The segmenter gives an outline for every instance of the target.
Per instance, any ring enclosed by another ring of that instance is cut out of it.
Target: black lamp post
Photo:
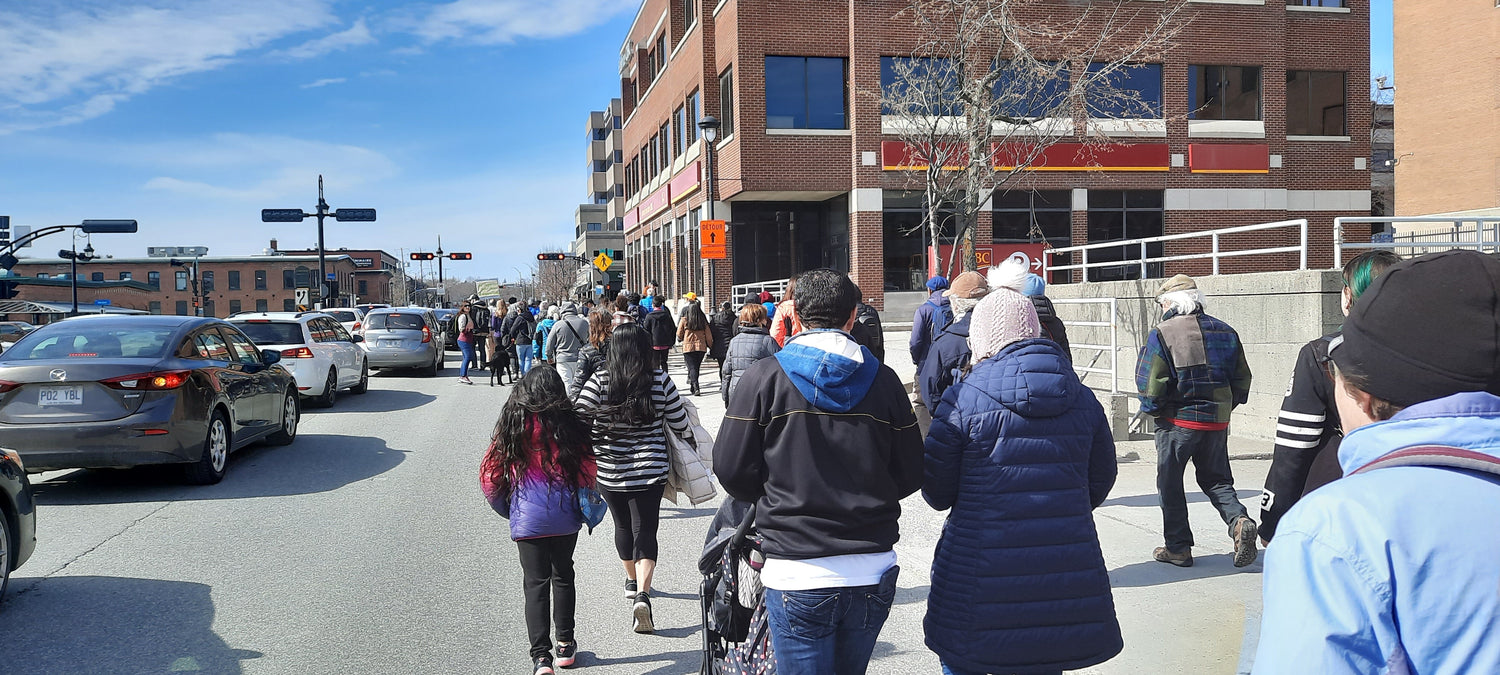
[[[76,236],[72,248],[59,251],[59,257],[69,259],[70,263],[71,311],[70,316],[75,316],[79,314],[78,291],[78,261],[88,262],[96,257],[91,242],[87,244],[85,250],[81,253],[76,250]]]
[[[721,124],[715,117],[706,115],[699,120],[697,124],[701,131],[705,146],[705,172],[704,181],[706,185],[706,199],[708,220],[715,220],[714,213],[715,190],[714,169],[714,158],[715,144]],[[717,283],[715,271],[715,259],[709,259],[709,280],[708,285],[709,307],[717,307],[716,291]]]

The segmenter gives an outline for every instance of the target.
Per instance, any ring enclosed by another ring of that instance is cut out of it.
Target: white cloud
[[[162,173],[146,181],[145,189],[205,200],[270,201],[304,195],[314,189],[318,174],[326,174],[348,189],[385,180],[398,175],[397,164],[380,152],[359,146],[336,144],[281,136],[224,133],[211,136],[163,143],[122,145],[114,155]]]
[[[348,78],[325,78],[301,85],[300,88],[305,89],[324,87],[328,85],[346,83]]]
[[[273,53],[274,56],[292,59],[309,59],[358,46],[374,43],[375,39],[367,27],[365,20],[361,17],[350,29],[312,40],[293,48]]]
[[[251,4],[234,0],[180,0],[149,6],[122,6],[113,2],[69,2],[65,11],[56,3],[35,3],[0,11],[0,88],[0,108],[0,134],[79,122],[104,114],[121,102],[181,76],[221,68],[243,55],[280,38],[333,23],[326,0],[259,0]]]
[[[430,42],[453,39],[483,44],[505,44],[520,38],[554,38],[578,33],[604,22],[621,13],[638,9],[640,0],[457,0],[436,7],[413,27],[413,32]]]

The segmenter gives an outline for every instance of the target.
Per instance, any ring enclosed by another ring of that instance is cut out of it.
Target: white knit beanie
[[[1003,287],[995,289],[978,304],[973,311],[968,341],[972,352],[971,363],[977,363],[998,353],[1011,344],[1040,336],[1040,324],[1032,302],[1019,292]]]

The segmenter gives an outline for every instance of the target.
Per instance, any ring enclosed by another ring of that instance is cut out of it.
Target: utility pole
[[[262,222],[300,222],[307,217],[316,217],[318,224],[318,240],[317,247],[319,262],[318,285],[318,300],[315,305],[318,309],[323,309],[323,300],[327,298],[330,289],[326,269],[326,256],[324,232],[324,219],[331,214],[338,222],[374,222],[376,218],[376,210],[372,208],[360,209],[339,209],[330,212],[324,198],[323,177],[318,175],[318,196],[317,211],[313,213],[305,213],[298,209],[262,209]]]
[[[440,303],[439,307],[446,308],[448,304],[448,297],[444,279],[443,264],[443,260],[444,252],[441,245],[441,237],[439,234],[437,248],[435,252],[437,261],[438,275],[438,289],[441,295]]]

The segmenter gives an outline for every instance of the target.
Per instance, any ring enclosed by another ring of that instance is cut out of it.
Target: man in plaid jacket
[[[1194,465],[1198,483],[1225,521],[1235,548],[1234,565],[1241,568],[1256,560],[1257,526],[1236,496],[1228,455],[1228,430],[1232,408],[1247,401],[1252,378],[1238,333],[1222,321],[1203,313],[1203,296],[1190,276],[1176,275],[1163,284],[1157,293],[1164,313],[1161,323],[1150,332],[1135,371],[1143,415],[1156,418],[1155,440],[1158,458],[1157,483],[1164,523],[1165,545],[1154,550],[1153,559],[1182,567],[1191,566],[1193,540],[1183,482],[1185,469],[1190,459]]]

